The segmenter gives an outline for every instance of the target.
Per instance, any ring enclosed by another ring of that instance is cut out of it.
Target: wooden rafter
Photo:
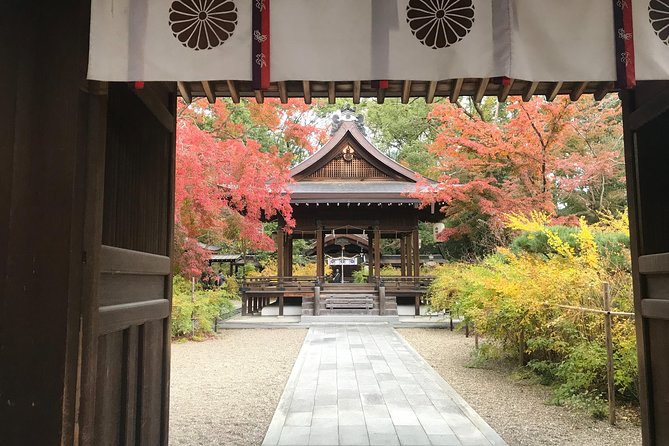
[[[255,90],[254,93],[256,101],[259,104],[263,104],[264,102],[264,95],[262,91],[263,90]]]
[[[305,104],[311,104],[312,100],[311,93],[311,89],[310,82],[311,81],[306,80],[302,81],[304,98]]]
[[[355,103],[365,98],[375,97],[382,104],[386,97],[400,98],[405,103],[416,97],[422,97],[428,102],[434,102],[436,95],[447,97],[456,102],[461,96],[471,96],[473,101],[480,101],[486,95],[496,95],[501,102],[507,100],[509,95],[518,95],[527,100],[533,96],[541,95],[550,100],[562,94],[570,94],[573,100],[585,94],[592,94],[598,98],[602,98],[607,94],[617,90],[614,82],[593,82],[589,83],[577,82],[537,82],[521,81],[520,85],[512,79],[505,79],[500,83],[487,79],[464,78],[462,79],[446,79],[438,81],[402,80],[390,80],[380,84],[387,87],[380,90],[375,80],[327,81],[309,81],[303,80],[295,81],[273,82],[271,87],[262,91],[262,95],[255,91],[251,82],[238,80],[229,82],[225,80],[191,81],[178,83],[179,92],[185,101],[191,101],[198,97],[205,97],[210,101],[216,97],[230,97],[235,101],[244,97],[255,97],[258,101],[266,97],[281,98],[284,93],[283,100],[295,97],[303,97],[306,103],[312,102],[314,98],[327,98],[331,104],[339,98],[352,98]],[[235,87],[231,89],[224,87],[230,83]]]
[[[432,103],[434,100],[434,98],[438,84],[438,82],[436,81],[430,81],[428,85],[428,86],[425,98],[426,103]]]
[[[383,104],[385,100],[386,90],[387,89],[379,88],[381,87],[377,88],[377,103],[379,104]]]
[[[279,95],[280,101],[282,104],[286,104],[288,101],[287,90],[285,81],[279,81],[278,84]]]
[[[177,86],[181,95],[181,96],[186,103],[189,104],[192,102],[192,98],[189,87],[185,82],[178,81],[180,82],[177,82]]]
[[[406,79],[403,83],[401,101],[403,104],[407,104],[409,102],[411,90],[411,81]]]
[[[551,91],[546,97],[547,101],[551,102],[555,100],[561,89],[563,84],[563,82],[556,82]]]
[[[609,91],[613,90],[613,83],[611,82],[601,82],[599,86],[594,94],[594,99],[597,101],[601,101],[609,92]]]
[[[214,104],[216,100],[216,98],[214,90],[212,87],[211,83],[208,81],[203,81],[201,82],[203,90],[207,99],[210,104]]]
[[[233,103],[237,104],[240,102],[240,98],[237,87],[236,82],[232,80],[227,80],[227,83],[228,89],[230,93],[230,98],[232,99]]]
[[[488,84],[489,84],[489,78],[482,78],[477,89],[476,93],[474,97],[474,101],[477,103],[481,102],[486,92]]]
[[[360,103],[361,89],[361,81],[354,81],[353,84],[353,102],[354,104],[358,104]]]
[[[506,84],[502,84],[498,96],[498,100],[501,102],[505,102],[507,99],[514,84],[515,80],[513,79],[509,79]]]
[[[456,103],[459,99],[464,81],[464,79],[460,78],[454,81],[451,93],[450,98],[451,103]]]
[[[539,82],[530,82],[526,88],[522,96],[523,101],[526,102],[530,101],[536,91],[537,87],[539,86]]]
[[[586,89],[588,85],[588,82],[582,82],[578,84],[574,87],[574,88],[570,94],[570,98],[572,101],[576,101],[582,96]]]

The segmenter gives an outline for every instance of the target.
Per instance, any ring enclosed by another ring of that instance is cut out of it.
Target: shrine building
[[[439,222],[444,218],[439,209],[443,204],[422,207],[416,193],[433,183],[385,155],[366,138],[362,118],[354,116],[353,110],[346,108],[333,118],[332,138],[317,152],[291,169],[293,183],[289,184],[295,227],[288,231],[281,220],[276,234],[277,252],[277,277],[249,278],[243,286],[246,304],[243,313],[256,312],[276,297],[280,315],[284,314],[285,298],[302,298],[302,316],[346,314],[397,316],[397,297],[411,297],[415,305],[415,315],[419,314],[421,301],[430,278],[420,278],[419,222]],[[314,241],[313,252],[316,264],[316,276],[306,277],[293,275],[293,243],[297,238]],[[399,276],[381,276],[381,239],[398,240],[400,247]],[[367,272],[366,283],[355,283],[352,272],[361,269]],[[326,265],[331,267],[332,274],[326,274]],[[379,296],[385,294],[385,301]]]

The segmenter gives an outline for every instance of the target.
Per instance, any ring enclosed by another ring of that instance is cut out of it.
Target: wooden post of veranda
[[[608,391],[609,413],[609,424],[614,425],[616,420],[615,405],[615,392],[614,375],[613,352],[612,327],[612,321],[610,295],[610,283],[604,283],[603,286],[604,299],[605,321],[606,346],[607,354],[607,373]]]

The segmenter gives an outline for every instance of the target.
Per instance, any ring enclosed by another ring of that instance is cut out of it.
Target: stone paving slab
[[[329,446],[382,445],[394,445],[505,446],[505,442],[427,363],[392,327],[373,325],[314,326],[310,328],[262,445],[271,446],[291,445],[296,446],[321,445]]]

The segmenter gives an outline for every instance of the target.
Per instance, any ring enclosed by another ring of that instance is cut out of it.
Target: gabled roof
[[[420,175],[396,162],[384,154],[371,143],[360,130],[355,122],[345,120],[337,131],[323,147],[311,156],[291,169],[291,177],[298,182],[325,165],[340,154],[337,149],[348,143],[356,149],[356,154],[393,180],[412,183],[419,181]]]

